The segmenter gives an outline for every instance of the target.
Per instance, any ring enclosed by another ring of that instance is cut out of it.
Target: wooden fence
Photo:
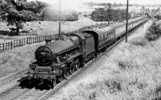
[[[1,43],[0,44],[0,52],[7,51],[5,50],[10,50],[14,48],[24,46],[30,44],[39,43],[45,41],[46,39],[50,39],[54,40],[54,39],[58,38],[58,35],[43,35],[45,36],[40,36],[30,37],[19,39],[13,40],[9,42]]]

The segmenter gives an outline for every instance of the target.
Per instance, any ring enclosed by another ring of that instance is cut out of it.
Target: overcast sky
[[[126,3],[126,0],[60,0],[64,3],[66,3],[71,5],[71,7],[73,3],[77,3],[78,4],[84,2],[91,2],[89,1],[98,2],[113,2],[120,3],[118,2],[125,3]],[[144,5],[149,4],[161,4],[161,0],[128,0],[131,2],[129,3],[136,4],[146,4]],[[60,1],[58,0],[40,0],[43,1],[50,3],[54,3]]]
[[[128,1],[132,4],[146,4],[144,5],[149,4],[161,4],[161,0],[130,0]],[[127,0],[85,0],[88,1],[101,2],[113,2],[120,3],[118,2],[122,3],[126,3]]]
[[[92,2],[90,1],[94,2],[98,2],[96,3],[100,2],[103,2],[108,3],[106,2],[115,3],[124,3],[125,5],[126,1],[127,0],[61,0],[62,9],[67,9],[76,10],[80,9],[78,10],[83,9],[85,10],[86,8],[83,3],[88,2]],[[132,4],[139,4],[148,5],[152,4],[153,5],[157,4],[161,4],[161,0],[129,0],[129,3]],[[51,5],[52,5],[52,7],[56,9],[59,8],[58,5],[58,4],[60,0],[39,0],[42,1],[46,2]],[[28,0],[30,1],[32,0]]]

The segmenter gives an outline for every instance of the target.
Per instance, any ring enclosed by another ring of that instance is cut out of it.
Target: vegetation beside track
[[[146,39],[150,41],[154,41],[160,37],[161,35],[161,24],[159,23],[154,22],[147,32],[146,36],[145,37]]]

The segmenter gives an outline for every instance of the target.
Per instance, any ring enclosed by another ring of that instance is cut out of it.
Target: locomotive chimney
[[[46,44],[47,44],[51,42],[51,39],[47,39],[45,40]]]

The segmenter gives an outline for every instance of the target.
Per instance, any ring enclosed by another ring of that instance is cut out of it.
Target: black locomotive
[[[108,27],[100,28],[90,29],[82,31],[78,33],[62,34],[60,35],[58,40],[46,40],[46,44],[37,48],[35,52],[35,62],[31,63],[26,77],[25,77],[20,80],[20,84],[22,85],[26,84],[31,85],[31,82],[36,84],[38,83],[43,85],[46,81],[48,84],[50,83],[49,87],[51,88],[56,84],[65,78],[70,75],[75,71],[82,67],[85,63],[94,58],[101,52],[105,50],[108,46],[114,43],[119,38],[124,35],[125,31],[125,25],[123,24],[121,25],[116,27],[106,28]],[[136,19],[129,22],[129,31],[146,21],[146,19],[141,17],[141,18]],[[119,33],[115,34],[118,28],[122,29],[122,31],[119,30]]]

